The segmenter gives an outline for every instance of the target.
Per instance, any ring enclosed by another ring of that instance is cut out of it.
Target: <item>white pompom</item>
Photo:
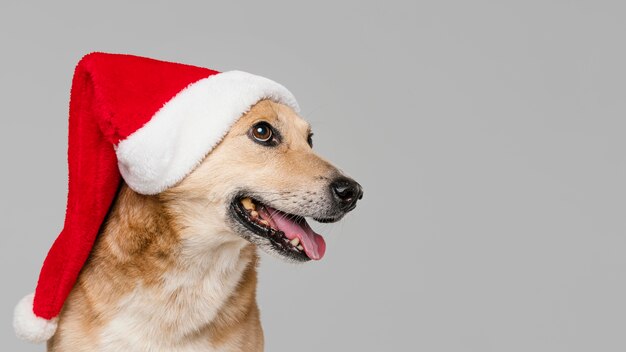
[[[44,343],[53,336],[57,328],[57,324],[58,318],[54,318],[49,320],[36,316],[33,311],[33,305],[34,293],[26,296],[15,306],[13,325],[17,336],[21,339],[36,343]]]

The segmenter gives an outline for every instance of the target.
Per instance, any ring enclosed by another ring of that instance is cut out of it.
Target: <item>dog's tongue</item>
[[[322,236],[314,232],[305,219],[301,218],[297,220],[292,219],[290,215],[281,212],[268,206],[266,206],[269,215],[274,226],[285,234],[285,237],[291,240],[297,237],[302,245],[306,254],[310,259],[317,260],[321,259],[324,255],[326,247],[325,241]]]

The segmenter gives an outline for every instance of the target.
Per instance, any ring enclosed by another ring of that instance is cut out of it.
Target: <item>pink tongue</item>
[[[298,237],[303,247],[305,252],[310,259],[317,260],[321,259],[324,255],[326,247],[325,241],[322,236],[314,232],[307,222],[303,219],[295,221],[288,215],[270,207],[266,206],[268,212],[270,216],[270,220],[276,228],[283,232],[287,238],[291,240]]]

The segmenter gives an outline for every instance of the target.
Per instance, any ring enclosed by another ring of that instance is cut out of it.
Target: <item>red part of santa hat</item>
[[[188,175],[221,140],[233,124],[259,100],[269,99],[299,110],[295,97],[283,86],[266,78],[239,71],[219,72],[204,68],[128,55],[93,53],[85,56],[78,64],[73,77],[70,102],[68,156],[69,168],[69,188],[65,224],[45,259],[35,292],[21,300],[15,310],[14,325],[18,337],[35,342],[45,342],[55,333],[57,318],[91,250],[98,232],[115,197],[121,177],[135,191],[142,194],[156,194],[171,187]]]

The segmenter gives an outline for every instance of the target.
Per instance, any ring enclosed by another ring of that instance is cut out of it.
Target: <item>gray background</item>
[[[34,287],[42,260],[63,223],[66,192],[66,133],[68,97],[73,66],[83,54],[93,50],[132,53],[226,70],[239,69],[270,77],[290,88],[299,99],[305,116],[314,124],[316,149],[350,173],[365,186],[365,198],[354,213],[341,224],[320,227],[329,244],[326,259],[297,267],[264,256],[260,276],[259,297],[268,351],[626,351],[625,161],[626,25],[624,1],[540,1],[506,2],[469,1],[300,3],[268,1],[230,4],[145,2],[17,2],[0,4],[0,92],[2,107],[0,149],[1,160],[0,263],[3,285],[0,295],[0,339],[4,351],[42,351],[42,347],[19,342],[13,335],[11,324],[13,305]]]

